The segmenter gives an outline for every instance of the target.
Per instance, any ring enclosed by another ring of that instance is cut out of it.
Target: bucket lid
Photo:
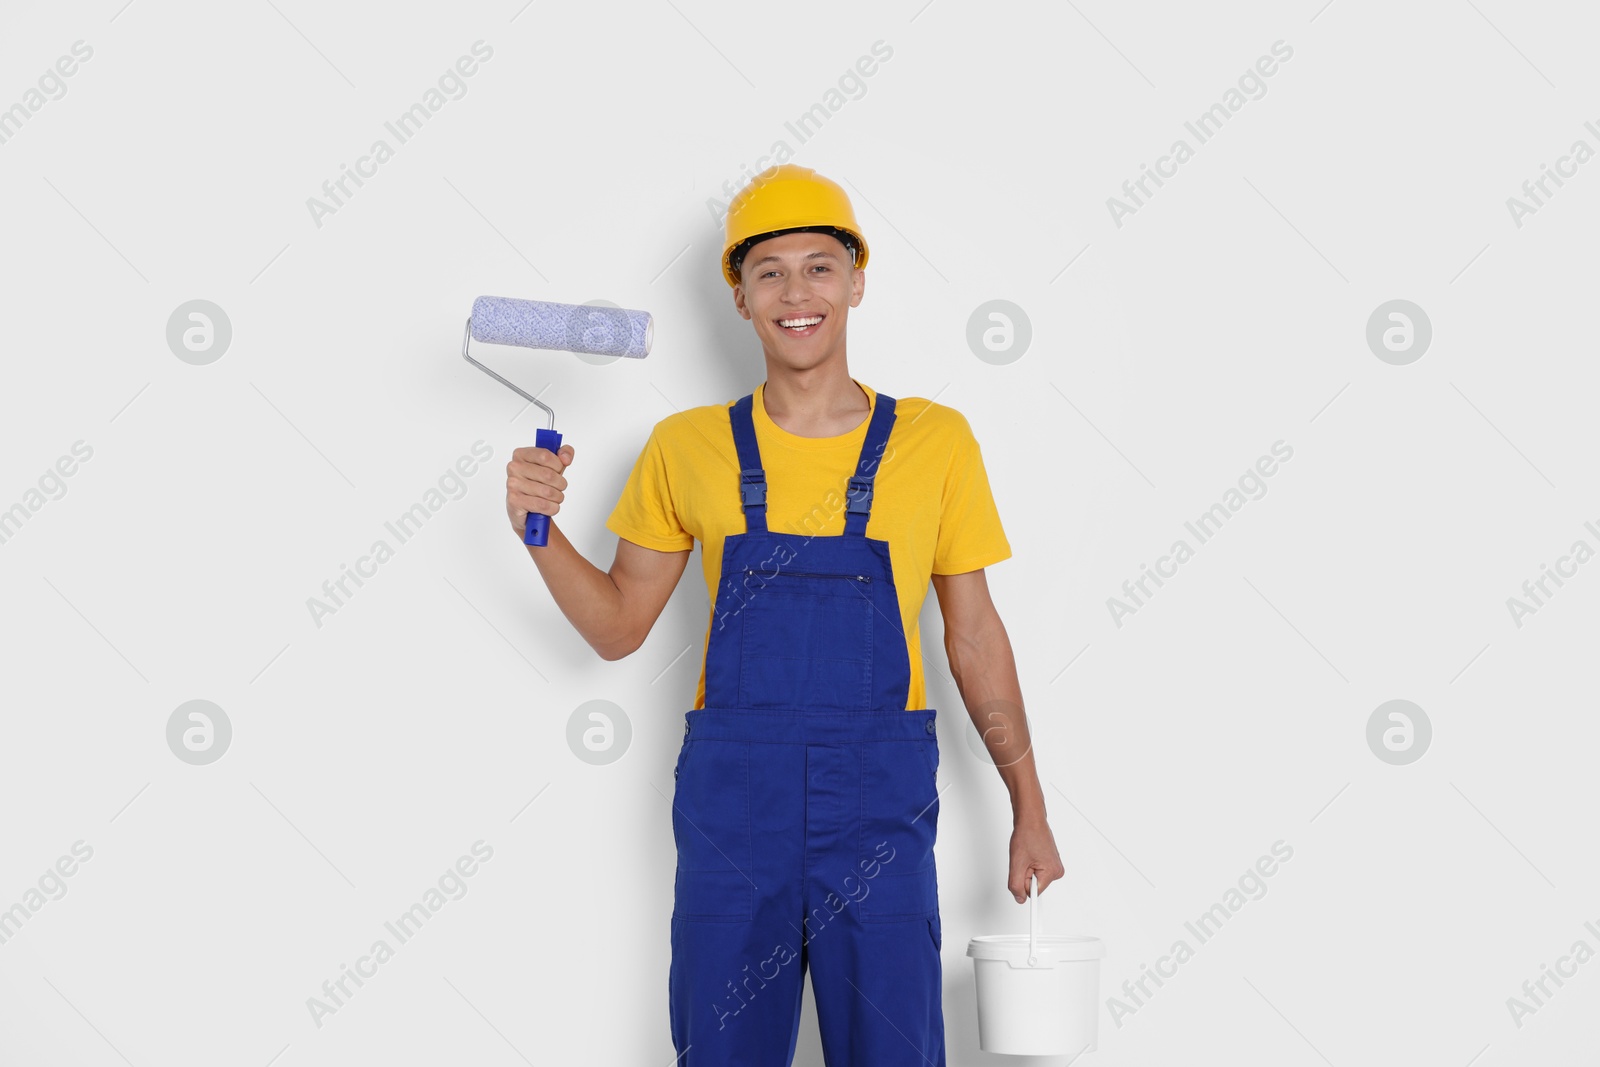
[[[979,936],[969,940],[966,955],[973,958],[1003,960],[1013,965],[1039,966],[1041,961],[1068,962],[1098,960],[1105,955],[1104,945],[1097,936],[1044,935],[1039,916],[1037,872],[1030,872],[1027,897],[1029,905],[1029,933]]]
[[[1062,961],[1084,961],[1102,959],[1105,954],[1104,944],[1100,938],[1091,936],[1039,935],[1035,940],[1041,957]],[[968,943],[966,955],[973,958],[1002,960],[1025,965],[1029,950],[1029,936],[1025,934],[974,936]]]

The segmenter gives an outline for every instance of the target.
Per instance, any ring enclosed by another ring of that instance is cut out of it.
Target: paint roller
[[[653,337],[653,317],[647,312],[596,305],[580,305],[481,295],[475,301],[463,335],[463,358],[548,414],[549,428],[537,428],[535,446],[558,452],[563,436],[555,430],[554,410],[506,378],[472,357],[469,350],[471,341],[529,348],[643,359],[649,353]],[[527,517],[523,542],[530,546],[546,546],[548,538],[549,516],[531,513]]]

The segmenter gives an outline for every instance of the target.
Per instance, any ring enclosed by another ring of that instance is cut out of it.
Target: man
[[[739,314],[752,323],[765,355],[766,382],[738,401],[692,408],[656,424],[606,525],[621,538],[609,573],[585,561],[552,522],[547,546],[529,551],[562,612],[604,659],[621,659],[643,643],[700,540],[711,608],[700,680],[677,763],[672,816],[677,853],[669,983],[670,1025],[680,1067],[792,1062],[804,974],[809,968],[823,1045],[829,1067],[944,1067],[939,918],[933,851],[938,813],[936,711],[927,708],[917,619],[930,581],[939,596],[951,673],[1010,793],[1014,816],[1007,887],[1020,903],[1034,875],[1041,891],[1064,872],[1046,818],[1008,637],[988,593],[983,567],[1011,556],[970,426],[958,411],[923,399],[896,400],[851,378],[846,361],[846,317],[863,297],[868,250],[843,189],[807,168],[782,164],[758,175],[730,206],[722,265]],[[557,515],[574,449],[520,448],[508,465],[508,514],[520,538],[528,511]]]

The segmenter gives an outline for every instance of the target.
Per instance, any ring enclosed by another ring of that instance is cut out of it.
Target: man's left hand
[[[1016,823],[1010,841],[1010,865],[1008,888],[1018,903],[1026,902],[1030,876],[1036,873],[1038,880],[1038,892],[1042,893],[1049,884],[1064,875],[1064,868],[1047,822],[1040,820]]]

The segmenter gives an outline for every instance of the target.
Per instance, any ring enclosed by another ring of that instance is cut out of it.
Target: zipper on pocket
[[[769,577],[773,578],[784,577],[837,578],[854,580],[860,582],[871,582],[871,576],[861,575],[829,574],[783,571],[781,570]],[[747,576],[757,574],[753,568],[745,568],[743,572]]]

